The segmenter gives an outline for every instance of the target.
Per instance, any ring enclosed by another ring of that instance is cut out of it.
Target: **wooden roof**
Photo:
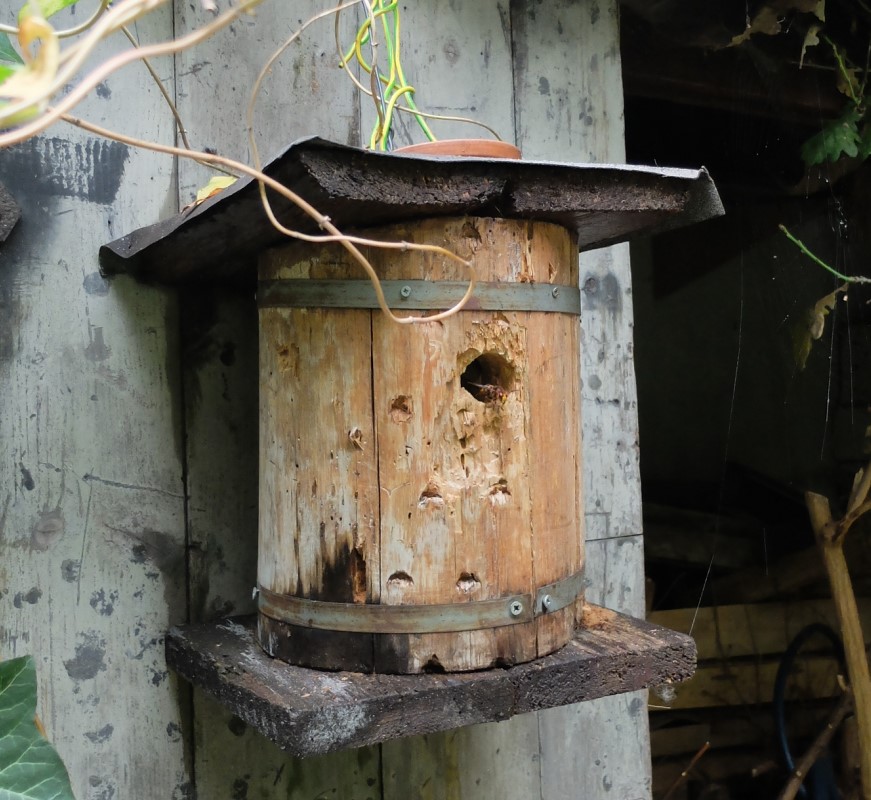
[[[436,158],[373,152],[314,138],[300,139],[267,165],[265,172],[295,191],[345,231],[432,216],[464,215],[547,220],[578,230],[580,249],[592,249],[721,215],[724,209],[707,171],[614,165],[461,158]],[[270,225],[263,211],[255,180],[245,177],[191,211],[138,230],[100,248],[100,267],[104,275],[130,274],[142,280],[172,284],[221,281],[254,283],[257,253],[286,239]],[[317,234],[317,224],[284,198],[270,196],[276,215],[286,227]]]

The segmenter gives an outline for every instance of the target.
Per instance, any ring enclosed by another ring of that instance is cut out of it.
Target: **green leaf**
[[[3,96],[3,91],[2,82],[18,71],[18,66],[11,66],[7,64],[0,63],[0,96]]]
[[[76,4],[80,0],[34,0],[44,18],[47,19],[65,8]],[[18,16],[19,22],[25,14],[30,14],[31,6],[29,1],[20,10]]]
[[[35,723],[37,692],[35,664],[30,656],[0,662],[0,796],[5,800],[75,800],[66,770],[59,756],[52,746],[39,732]]]
[[[19,54],[14,48],[8,36],[5,32],[0,32],[0,62],[5,63],[9,63],[24,64],[23,60]]]
[[[840,118],[829,123],[817,134],[806,141],[802,148],[802,159],[809,165],[818,164],[827,160],[835,161],[843,155],[854,157],[859,154],[859,147],[861,140],[858,125],[862,115],[855,106],[851,106]]]

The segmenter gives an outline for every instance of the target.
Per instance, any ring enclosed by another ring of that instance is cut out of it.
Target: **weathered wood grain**
[[[279,593],[335,602],[427,605],[461,603],[534,593],[536,589],[579,572],[582,564],[579,470],[577,319],[570,314],[468,310],[440,323],[401,327],[374,310],[261,308],[261,586]],[[269,652],[300,665],[414,673],[435,666],[452,672],[524,661],[560,648],[570,637],[576,614],[568,607],[528,623],[461,633],[374,635],[318,631],[262,620],[260,629]],[[478,281],[576,285],[577,253],[570,232],[550,224],[474,218],[441,218],[365,231],[367,237],[423,244],[442,243],[473,260]],[[360,272],[342,247],[293,246],[268,252],[261,262],[261,279],[335,279]],[[369,258],[384,280],[421,279],[463,281],[469,277],[465,266],[430,252],[370,249]],[[480,382],[499,386],[502,396],[478,398]]]
[[[644,597],[638,434],[632,339],[631,278],[627,245],[581,254],[579,279],[582,291],[581,360],[587,591],[590,600],[632,614],[643,615]],[[511,9],[515,57],[514,74],[517,142],[529,157],[613,163],[625,161],[619,38],[619,9],[616,0],[561,0],[548,4],[547,13],[533,0],[512,0]],[[644,798],[650,797],[648,728],[644,723],[645,693],[638,694],[543,712],[539,716],[542,763],[541,798],[554,800],[570,796]],[[582,759],[572,747],[584,742]]]
[[[264,654],[253,638],[254,618],[246,617],[173,629],[167,639],[167,662],[182,675],[218,697],[231,710],[288,751],[300,756],[315,755],[415,734],[430,733],[483,721],[503,719],[543,708],[606,696],[685,677],[694,671],[694,645],[689,637],[594,606],[587,606],[583,622],[570,643],[557,652],[533,662],[510,668],[449,675],[371,675],[306,669],[278,662]]]
[[[0,621],[0,659],[31,652],[36,660],[39,685],[39,715],[67,765],[76,798],[190,797],[183,689],[168,672],[162,652],[163,632],[186,618],[184,520],[178,368],[177,306],[171,292],[142,286],[126,278],[107,283],[98,273],[97,249],[108,238],[176,212],[176,195],[171,161],[93,138],[59,124],[28,143],[0,152],[0,178],[21,206],[22,217],[0,254]],[[109,78],[76,112],[83,117],[165,143],[174,140],[170,113],[143,70],[133,67]],[[172,35],[171,14],[163,11],[137,25],[143,41],[164,40]],[[101,59],[128,46],[119,36],[94,53]],[[0,14],[4,22],[13,22],[21,4],[2,0]],[[66,12],[56,18],[62,28],[71,18]]]
[[[257,312],[252,284],[251,291],[194,289],[183,298],[185,409],[189,534],[191,561],[192,618],[199,621],[253,610],[252,590],[256,583],[258,491],[258,351]],[[299,764],[250,728],[237,738],[238,726],[214,700],[197,693],[193,702],[193,727],[196,739],[194,770],[199,797],[226,800],[239,796],[307,800],[336,788],[338,798],[380,797],[378,751],[335,754]],[[303,2],[263,2],[254,16],[241,19],[230,31],[177,58],[178,104],[195,147],[211,147],[223,154],[249,159],[243,123],[248,90],[266,58],[314,8]],[[358,101],[349,81],[335,65],[332,20],[325,20],[310,28],[278,63],[258,105],[256,127],[264,160],[297,138],[315,133],[335,141],[358,144]],[[210,176],[205,169],[183,160],[179,164],[179,203],[185,205]],[[176,31],[188,31],[200,18],[200,4],[174,3]],[[227,258],[219,250],[209,269],[220,272]],[[236,758],[240,737],[244,756]]]

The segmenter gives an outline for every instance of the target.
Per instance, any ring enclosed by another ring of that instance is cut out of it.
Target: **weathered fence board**
[[[93,138],[61,124],[33,140],[0,153],[0,178],[22,207],[21,221],[0,249],[0,629],[0,659],[32,652],[36,659],[40,694],[39,713],[70,771],[77,798],[146,797],[158,786],[162,797],[189,797],[179,698],[186,690],[165,669],[162,637],[168,626],[185,619],[185,549],[178,378],[177,308],[172,293],[123,280],[107,283],[98,275],[97,250],[106,239],[176,211],[172,162]],[[160,141],[173,140],[171,116],[144,69],[134,67],[105,81],[77,114]],[[171,36],[171,14],[162,12],[137,28],[145,42]],[[0,19],[12,23],[21,3],[2,0]],[[99,51],[102,56],[127,46],[118,38]]]

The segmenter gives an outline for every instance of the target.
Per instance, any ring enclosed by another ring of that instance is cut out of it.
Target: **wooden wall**
[[[35,653],[39,667],[43,717],[71,771],[79,799],[134,798],[391,798],[633,799],[650,797],[646,697],[630,695],[307,761],[290,759],[203,694],[189,690],[165,670],[161,634],[170,624],[250,611],[256,556],[257,397],[256,318],[253,297],[204,287],[179,294],[118,279],[106,284],[96,272],[98,244],[172,214],[208,178],[202,168],[90,139],[59,126],[15,151],[0,153],[0,176],[24,207],[23,220],[0,254],[0,656]],[[426,33],[405,43],[404,65],[426,108],[479,117],[519,144],[527,157],[618,162],[623,158],[622,103],[616,0],[517,0],[483,3],[431,0],[405,9],[405,27]],[[628,250],[618,247],[582,256],[584,417],[589,599],[618,609],[643,615],[643,571]],[[220,37],[157,67],[173,89],[193,145],[248,159],[242,121],[248,88],[264,57],[316,6],[296,1],[268,3]],[[315,25],[278,65],[259,106],[258,137],[267,156],[300,135],[316,134],[355,145],[367,138],[371,113],[336,66],[331,20]],[[158,140],[173,141],[171,118],[139,66],[108,80],[81,111],[86,117]],[[137,28],[142,41],[155,41],[198,23],[198,4],[191,1]],[[440,136],[475,135],[450,123],[435,129]],[[6,20],[19,3],[0,0]]]

